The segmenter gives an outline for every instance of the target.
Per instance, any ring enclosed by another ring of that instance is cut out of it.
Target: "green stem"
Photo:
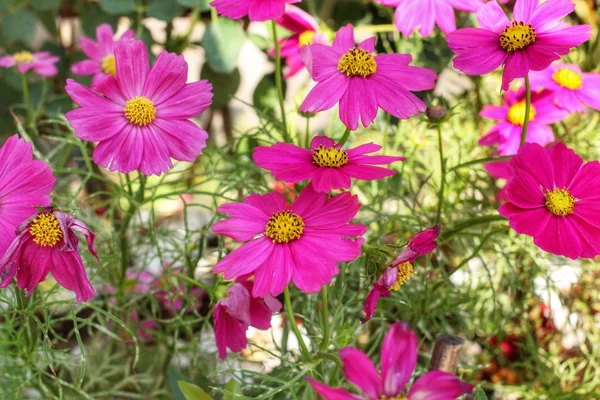
[[[310,118],[308,117],[306,117],[306,123],[305,142],[305,147],[308,149],[310,145]]]
[[[129,265],[131,252],[127,232],[130,224],[137,212],[139,207],[143,202],[144,196],[146,177],[140,174],[139,178],[140,186],[135,197],[135,201],[130,203],[120,229],[119,236],[120,243],[119,248],[121,256],[121,266],[120,283],[119,287],[122,293],[124,286],[126,279],[126,272]]]
[[[324,285],[321,290],[322,303],[323,337],[322,341],[319,347],[319,351],[326,352],[328,348],[330,339],[330,328],[329,317],[328,294],[328,289],[327,285]]]
[[[280,109],[281,113],[283,134],[285,142],[290,142],[290,138],[287,129],[287,123],[285,110],[284,97],[282,85],[281,58],[281,50],[277,35],[276,23],[273,19],[272,24],[272,32],[275,48],[275,60],[276,72],[275,70],[276,86],[277,90]]]
[[[306,362],[311,361],[311,356],[309,351],[303,339],[295,320],[295,318],[292,307],[291,300],[289,292],[289,287],[285,287],[284,294],[285,307],[288,321],[297,339],[302,352],[302,354]]]
[[[21,75],[22,81],[23,102],[24,102],[26,109],[27,120],[27,124],[31,122],[31,109],[30,96],[27,78],[27,74],[26,73]]]
[[[478,225],[485,224],[489,224],[493,222],[500,221],[506,221],[506,218],[498,214],[488,215],[483,216],[475,217],[466,221],[461,222],[456,225],[451,229],[446,231],[441,234],[438,240],[438,244],[446,241],[450,238],[462,231],[468,228]]]
[[[395,32],[396,28],[394,24],[383,24],[379,25],[365,25],[357,26],[354,31],[356,32],[369,33],[380,33]]]
[[[527,136],[529,121],[530,112],[531,104],[531,95],[530,84],[528,74],[525,77],[526,101],[525,115],[524,119],[521,137],[520,144],[521,148],[525,144]]]
[[[137,39],[141,39],[142,33],[143,35],[143,30],[144,6],[143,1],[139,0],[141,1],[138,1],[136,9],[137,13],[137,18],[136,35],[135,35]]]
[[[438,146],[439,153],[441,174],[440,183],[440,188],[438,196],[438,207],[437,212],[436,223],[440,223],[441,215],[443,208],[444,201],[445,179],[446,172],[445,169],[445,165],[443,147],[442,139],[441,124],[437,124]]]
[[[346,129],[342,137],[338,142],[338,145],[342,146],[343,145],[344,145],[349,137],[351,131],[350,128],[346,128]]]

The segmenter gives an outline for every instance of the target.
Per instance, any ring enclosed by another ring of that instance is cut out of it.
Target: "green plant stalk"
[[[284,299],[287,318],[289,323],[298,341],[303,357],[307,363],[311,361],[311,356],[309,351],[304,341],[297,325],[295,319],[292,307],[291,300],[289,292],[289,287],[286,287],[284,291]]]
[[[131,254],[130,253],[130,249],[127,231],[132,220],[138,210],[139,206],[143,204],[146,178],[143,174],[139,176],[140,186],[135,197],[135,202],[130,203],[123,221],[119,234],[119,248],[121,256],[121,269],[119,289],[123,294],[126,278],[126,272],[128,267]]]
[[[349,137],[351,131],[350,128],[346,128],[346,129],[342,137],[338,142],[339,145],[341,146],[345,144]]]
[[[26,126],[30,123],[32,123],[31,118],[32,113],[31,111],[31,107],[30,96],[27,78],[27,74],[26,73],[21,75],[22,84],[23,100],[24,103],[26,108]]]
[[[441,173],[440,180],[440,187],[438,197],[438,207],[437,212],[436,223],[440,223],[441,216],[443,208],[444,200],[445,182],[445,178],[446,174],[445,167],[443,147],[442,139],[441,124],[437,124],[438,147],[440,162],[440,169]]]
[[[308,117],[306,117],[306,123],[305,142],[305,146],[307,149],[310,148],[310,118]]]
[[[521,135],[520,146],[521,148],[525,144],[527,136],[529,121],[530,112],[531,104],[531,95],[530,84],[528,75],[526,75],[525,78],[526,102],[525,114],[522,131]]]
[[[275,71],[276,85],[282,121],[282,129],[285,142],[291,143],[289,135],[287,129],[287,122],[285,110],[284,97],[282,83],[281,56],[281,50],[277,36],[276,25],[275,21],[273,19],[272,24],[272,33],[274,42],[275,50],[275,63],[276,69]]]
[[[321,290],[322,306],[323,337],[322,341],[319,347],[319,351],[326,352],[329,345],[331,332],[330,329],[329,317],[328,294],[328,286],[324,285]]]

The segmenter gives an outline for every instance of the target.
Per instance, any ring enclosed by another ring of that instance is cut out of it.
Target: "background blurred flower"
[[[275,19],[280,17],[285,13],[286,4],[298,3],[302,0],[219,0],[215,0],[210,3],[218,13],[229,18],[238,19],[245,17],[247,15],[250,21],[266,21]]]
[[[53,65],[61,59],[46,51],[38,52],[21,51],[8,56],[0,57],[0,67],[9,68],[16,66],[17,70],[22,74],[24,74],[31,70],[32,70],[40,76],[49,77],[55,76],[58,72],[57,66]]]

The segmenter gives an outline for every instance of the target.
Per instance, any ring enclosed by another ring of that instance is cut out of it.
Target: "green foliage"
[[[237,22],[225,18],[221,18],[216,21],[209,24],[203,39],[203,46],[206,52],[207,63],[214,71],[225,74],[233,72],[236,67],[238,57],[245,39],[245,35],[241,27]]]

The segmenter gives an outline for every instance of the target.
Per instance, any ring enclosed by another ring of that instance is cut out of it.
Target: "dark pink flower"
[[[219,301],[215,307],[213,318],[214,322],[215,339],[220,359],[226,359],[228,347],[232,352],[239,352],[247,347],[246,331],[251,326],[259,329],[266,330],[270,328],[272,314],[281,311],[282,304],[274,297],[267,295],[263,298],[252,297],[254,282],[241,279],[235,282],[228,290],[228,297]]]
[[[547,89],[552,92],[556,105],[572,113],[576,112],[585,113],[585,105],[600,111],[600,73],[584,73],[578,65],[574,64],[553,64],[545,70],[531,74],[531,83],[532,89],[537,90]]]
[[[339,351],[340,358],[343,363],[343,371],[347,380],[360,389],[363,395],[355,395],[342,388],[332,388],[312,378],[307,379],[312,388],[327,400],[367,400],[396,399],[419,400],[450,400],[472,392],[472,386],[462,381],[452,374],[440,371],[431,371],[418,378],[412,385],[405,395],[406,387],[411,379],[417,363],[418,342],[415,334],[406,323],[396,322],[389,329],[382,344],[381,353],[381,374],[365,353],[353,347],[345,347]]]
[[[336,263],[352,261],[361,254],[362,238],[354,239],[366,232],[366,226],[349,224],[360,208],[357,197],[347,192],[328,198],[326,193],[317,193],[309,183],[302,191],[292,205],[288,206],[283,195],[277,192],[263,195],[253,194],[245,198],[242,203],[231,203],[223,205],[217,210],[232,217],[217,223],[211,229],[218,234],[228,236],[237,241],[246,243],[229,254],[214,266],[214,273],[224,273],[225,279],[232,279],[251,274],[255,275],[252,296],[265,298],[268,294],[275,296],[280,295],[291,280],[304,293],[313,293],[330,283],[332,278],[340,272]]]
[[[351,178],[363,180],[377,180],[396,174],[395,170],[374,166],[389,164],[398,161],[404,161],[405,157],[379,156],[369,156],[365,154],[381,150],[381,146],[372,143],[368,143],[349,150],[342,150],[342,146],[337,144],[330,138],[323,136],[317,136],[312,139],[309,150],[294,145],[281,142],[269,147],[265,146],[259,146],[254,149],[253,159],[258,166],[264,169],[270,170],[276,179],[295,183],[310,179],[315,190],[327,193],[333,189],[351,188]]]
[[[32,70],[40,76],[49,77],[55,76],[58,72],[57,66],[53,65],[61,59],[48,52],[37,52],[21,51],[8,56],[0,57],[0,67],[9,68],[16,66],[19,73],[24,74],[31,70]]]
[[[317,21],[309,14],[297,7],[291,5],[287,7],[284,15],[276,19],[276,23],[293,33],[289,38],[279,40],[281,48],[280,53],[281,57],[285,59],[288,69],[284,77],[285,79],[289,79],[303,69],[304,66],[301,55],[301,47],[317,43],[322,44],[328,44],[328,40],[326,35],[320,31]],[[275,56],[275,49],[268,51],[271,56]]]
[[[355,46],[353,25],[347,25],[339,30],[332,46],[317,44],[302,47],[301,51],[303,62],[317,83],[307,96],[300,108],[300,112],[315,113],[330,109],[339,102],[339,115],[342,122],[351,130],[356,130],[360,119],[365,127],[371,124],[375,118],[379,108],[398,118],[407,119],[426,110],[426,104],[410,92],[434,89],[437,76],[435,72],[425,68],[410,66],[412,58],[409,54],[386,54],[377,56],[373,55],[376,37],[372,37]]]
[[[94,161],[103,167],[127,173],[137,170],[146,175],[160,175],[173,167],[171,159],[193,162],[206,146],[207,133],[189,120],[208,108],[212,102],[212,85],[205,80],[187,84],[187,63],[183,57],[164,51],[160,54],[151,70],[149,69],[147,48],[141,40],[122,39],[115,43],[116,77],[109,75],[91,90],[71,79],[67,80],[66,91],[80,108],[68,112],[66,116],[77,137],[83,140],[99,143],[93,154]]]
[[[433,251],[437,246],[437,241],[440,231],[440,225],[434,227],[423,230],[413,237],[402,251],[374,284],[365,301],[363,308],[365,315],[360,322],[365,323],[372,318],[376,310],[379,297],[390,297],[390,290],[398,291],[414,274],[414,263],[416,259]]]
[[[250,21],[263,21],[272,20],[280,17],[285,13],[286,4],[291,4],[300,2],[302,0],[215,0],[210,3],[220,15],[233,19],[240,19],[247,15]]]
[[[447,38],[450,49],[458,55],[454,61],[455,68],[469,75],[481,75],[489,73],[504,65],[502,90],[508,90],[511,82],[515,79],[525,77],[530,71],[542,71],[563,55],[568,54],[571,48],[581,45],[591,37],[591,29],[589,25],[568,26],[562,19],[573,11],[575,7],[571,0],[549,0],[541,4],[539,0],[516,0],[513,13],[513,22],[509,20],[499,4],[492,1],[481,7],[477,13],[477,18],[481,28],[464,28],[450,33]]]
[[[36,207],[51,205],[50,194],[56,181],[53,175],[53,170],[44,162],[33,159],[32,145],[19,138],[17,134],[7,138],[6,142],[0,149],[0,258],[3,256],[16,236],[15,231],[19,225],[37,212]]]
[[[114,33],[112,27],[108,24],[101,24],[96,29],[96,36],[97,42],[85,36],[81,37],[79,44],[82,51],[89,59],[77,62],[71,66],[71,70],[74,75],[83,76],[94,75],[92,85],[96,85],[109,75],[116,76],[116,63],[114,53]],[[131,39],[135,38],[135,32],[131,30],[127,30],[121,36],[121,38]]]
[[[1,279],[0,288],[6,288],[15,276],[20,290],[26,290],[29,297],[38,284],[44,280],[50,272],[56,281],[66,289],[74,291],[78,302],[87,301],[94,295],[94,290],[87,277],[78,247],[79,240],[75,232],[81,233],[87,241],[89,251],[98,259],[94,243],[95,236],[82,221],[77,220],[73,216],[51,208],[46,208],[17,227],[16,237],[0,261],[0,275]]]
[[[433,32],[435,25],[439,26],[440,30],[446,34],[456,30],[456,25],[454,9],[469,12],[477,11],[485,2],[485,0],[373,0],[377,3],[390,7],[395,7],[395,24],[397,29],[405,36],[409,37],[418,26],[419,34],[423,36],[428,36]]]
[[[517,91],[510,90],[505,92],[503,106],[486,105],[480,114],[483,118],[500,121],[479,140],[479,144],[485,146],[498,145],[498,154],[503,156],[516,154],[519,148],[522,131],[525,118],[525,91],[523,87]],[[554,141],[555,137],[550,125],[560,121],[567,117],[569,112],[556,106],[554,102],[554,96],[550,91],[532,92],[528,128],[526,142],[531,143],[537,143],[543,146]]]
[[[507,186],[508,201],[499,208],[499,213],[509,220],[510,225],[516,232],[533,237],[535,244],[545,251],[573,259],[581,258],[593,258],[600,254],[600,170],[600,162],[596,161],[585,163],[576,153],[561,143],[546,149],[537,144],[525,144],[510,162],[509,167],[512,176]]]

